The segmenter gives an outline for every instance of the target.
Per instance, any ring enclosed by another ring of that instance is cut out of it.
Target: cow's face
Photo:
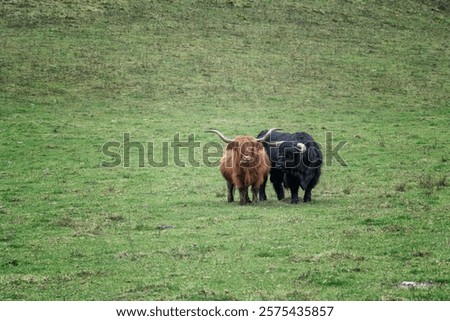
[[[239,166],[242,167],[252,168],[258,166],[262,160],[261,159],[261,155],[265,155],[265,151],[264,151],[262,143],[257,142],[253,139],[246,139],[242,141],[237,140],[234,145],[232,149],[237,149],[236,154],[239,159]]]
[[[250,136],[238,136],[234,139],[226,138],[220,131],[211,129],[207,131],[218,135],[227,145],[225,152],[222,158],[222,166],[226,168],[235,168],[235,166],[250,168],[256,168],[263,164],[268,164],[269,160],[262,143],[264,141],[270,136],[273,131],[279,130],[276,128],[272,128],[262,137],[256,139]]]
[[[295,143],[291,142],[282,142],[278,147],[278,157],[275,166],[278,170],[287,171],[290,169],[295,168],[299,166],[302,160],[302,151]]]

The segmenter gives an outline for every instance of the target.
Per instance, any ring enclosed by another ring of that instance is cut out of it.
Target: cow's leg
[[[304,202],[310,202],[311,200],[311,194],[312,188],[311,188],[308,186],[309,187],[305,190],[304,199],[303,198]]]
[[[271,173],[270,179],[272,183],[274,188],[277,195],[278,200],[282,200],[285,197],[283,185],[283,176],[284,176],[283,172],[282,172],[278,170],[273,170]]]
[[[274,188],[277,195],[277,199],[280,200],[284,199],[285,198],[284,189],[282,184],[281,182],[279,183],[273,183]]]
[[[306,189],[305,190],[304,198],[304,202],[310,202],[311,200],[311,193],[313,188],[315,187],[319,180],[320,174],[320,170],[315,172],[314,171],[314,175],[310,181]]]
[[[229,181],[227,181],[228,193],[228,202],[233,202],[234,200],[234,184]]]
[[[267,176],[264,180],[264,181],[260,187],[259,192],[259,197],[260,201],[266,201],[267,199],[266,193],[265,191],[267,180]]]
[[[252,201],[256,203],[258,202],[258,195],[260,190],[261,189],[255,186],[252,186],[252,191],[253,195],[252,197]]]
[[[248,190],[248,188],[246,188],[245,191],[246,203],[251,203],[251,201],[249,197]]]
[[[297,185],[295,185],[290,187],[291,193],[291,202],[292,204],[296,204],[299,203],[299,198],[298,194],[299,186]]]
[[[296,204],[299,203],[299,198],[298,194],[299,188],[299,184],[298,180],[294,177],[290,175],[286,175],[286,180],[291,192],[291,202],[292,204]]]
[[[241,187],[240,189],[239,187],[240,201],[240,205],[244,205],[248,202],[250,202],[248,195],[248,189],[245,187]]]

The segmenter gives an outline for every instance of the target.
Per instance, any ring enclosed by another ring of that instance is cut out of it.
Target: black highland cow
[[[310,135],[304,132],[288,133],[276,132],[272,132],[270,136],[265,139],[264,145],[270,159],[271,164],[270,179],[276,192],[278,200],[284,199],[284,188],[289,188],[291,192],[291,203],[299,203],[298,191],[300,186],[305,191],[303,200],[306,202],[311,202],[311,192],[318,182],[321,174],[321,169],[323,157],[319,146]],[[265,190],[267,178],[260,189],[260,200],[267,200]],[[260,132],[257,138],[264,137],[268,130]]]

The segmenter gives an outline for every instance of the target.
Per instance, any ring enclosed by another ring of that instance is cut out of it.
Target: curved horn
[[[231,139],[230,139],[224,136],[221,132],[217,130],[212,129],[210,130],[205,131],[207,132],[216,133],[224,142],[229,143],[233,142],[235,140]]]
[[[271,133],[277,130],[282,130],[278,128],[270,128],[272,129],[268,130],[266,134],[262,137],[261,138],[257,138],[256,141],[261,142],[266,142],[266,138],[267,139],[270,137]]]
[[[275,142],[265,142],[268,146],[273,147],[280,147],[278,146],[286,141],[277,141]]]
[[[296,147],[300,152],[301,153],[305,153],[307,149],[305,144],[301,143],[297,143]]]

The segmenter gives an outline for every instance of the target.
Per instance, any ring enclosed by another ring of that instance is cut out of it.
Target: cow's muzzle
[[[251,164],[253,161],[253,157],[249,156],[243,155],[242,159],[240,160],[240,164],[245,166],[246,165]]]
[[[285,161],[281,161],[279,160],[275,165],[276,169],[280,170],[284,170],[285,168]]]

